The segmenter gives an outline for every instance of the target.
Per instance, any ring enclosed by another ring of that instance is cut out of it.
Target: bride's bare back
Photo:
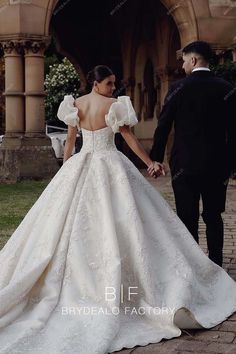
[[[83,96],[76,99],[75,105],[78,109],[78,115],[80,119],[80,127],[89,130],[97,130],[106,127],[105,116],[107,114],[112,103],[116,101],[116,99],[108,97],[103,96],[92,92],[92,93]]]
[[[95,67],[87,76],[88,83],[92,84],[92,89],[90,93],[76,99],[74,104],[78,109],[79,122],[80,128],[92,131],[100,130],[107,127],[105,117],[108,113],[112,103],[118,101],[112,97],[115,87],[115,76],[108,67],[101,65]],[[125,125],[119,127],[119,131],[128,145],[134,152],[150,169],[154,164],[138,140],[132,132],[129,125],[123,124]],[[64,152],[63,163],[71,156],[72,150],[75,144],[77,130],[77,126],[68,126],[68,132]]]

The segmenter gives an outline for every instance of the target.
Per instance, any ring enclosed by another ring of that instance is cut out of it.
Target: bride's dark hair
[[[107,77],[114,74],[113,73],[112,71],[108,66],[102,65],[96,65],[92,70],[88,72],[86,79],[87,79],[87,83],[92,89],[93,84],[95,80],[99,82],[99,83],[105,79]]]

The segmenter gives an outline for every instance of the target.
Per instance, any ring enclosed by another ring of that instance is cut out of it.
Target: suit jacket
[[[172,123],[174,123],[174,140],[169,163],[170,165],[172,176],[179,173],[194,174],[201,174],[219,176],[226,178],[236,169],[236,89],[229,82],[217,77],[212,72],[203,70],[194,72],[185,78],[174,83],[171,87],[166,97],[154,136],[153,146],[150,153],[152,160],[163,162],[168,136],[172,127]]]

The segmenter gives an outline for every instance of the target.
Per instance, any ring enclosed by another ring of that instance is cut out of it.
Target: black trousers
[[[186,175],[184,173],[172,176],[172,186],[174,191],[177,214],[193,236],[197,243],[199,243],[198,229],[199,215],[199,206],[200,196],[202,199],[203,209],[202,216],[203,220],[206,225],[206,234],[208,250],[209,254],[208,255],[210,259],[220,266],[222,266],[223,258],[224,228],[223,221],[221,215],[225,210],[226,195],[228,180],[218,177],[199,175]]]

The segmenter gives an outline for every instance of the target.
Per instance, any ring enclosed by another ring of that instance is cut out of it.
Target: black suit
[[[222,266],[223,232],[223,222],[220,214],[225,210],[225,201],[227,185],[230,174],[236,170],[236,88],[225,80],[215,77],[212,72],[202,70],[194,72],[187,77],[173,84],[167,94],[163,108],[158,121],[158,125],[154,135],[154,141],[150,156],[155,161],[163,162],[166,144],[173,122],[174,124],[174,141],[169,162],[172,176],[172,185],[174,189],[177,213],[198,243],[199,200],[201,195],[203,203],[203,211],[202,215],[207,227],[207,238],[209,257],[218,264]]]

